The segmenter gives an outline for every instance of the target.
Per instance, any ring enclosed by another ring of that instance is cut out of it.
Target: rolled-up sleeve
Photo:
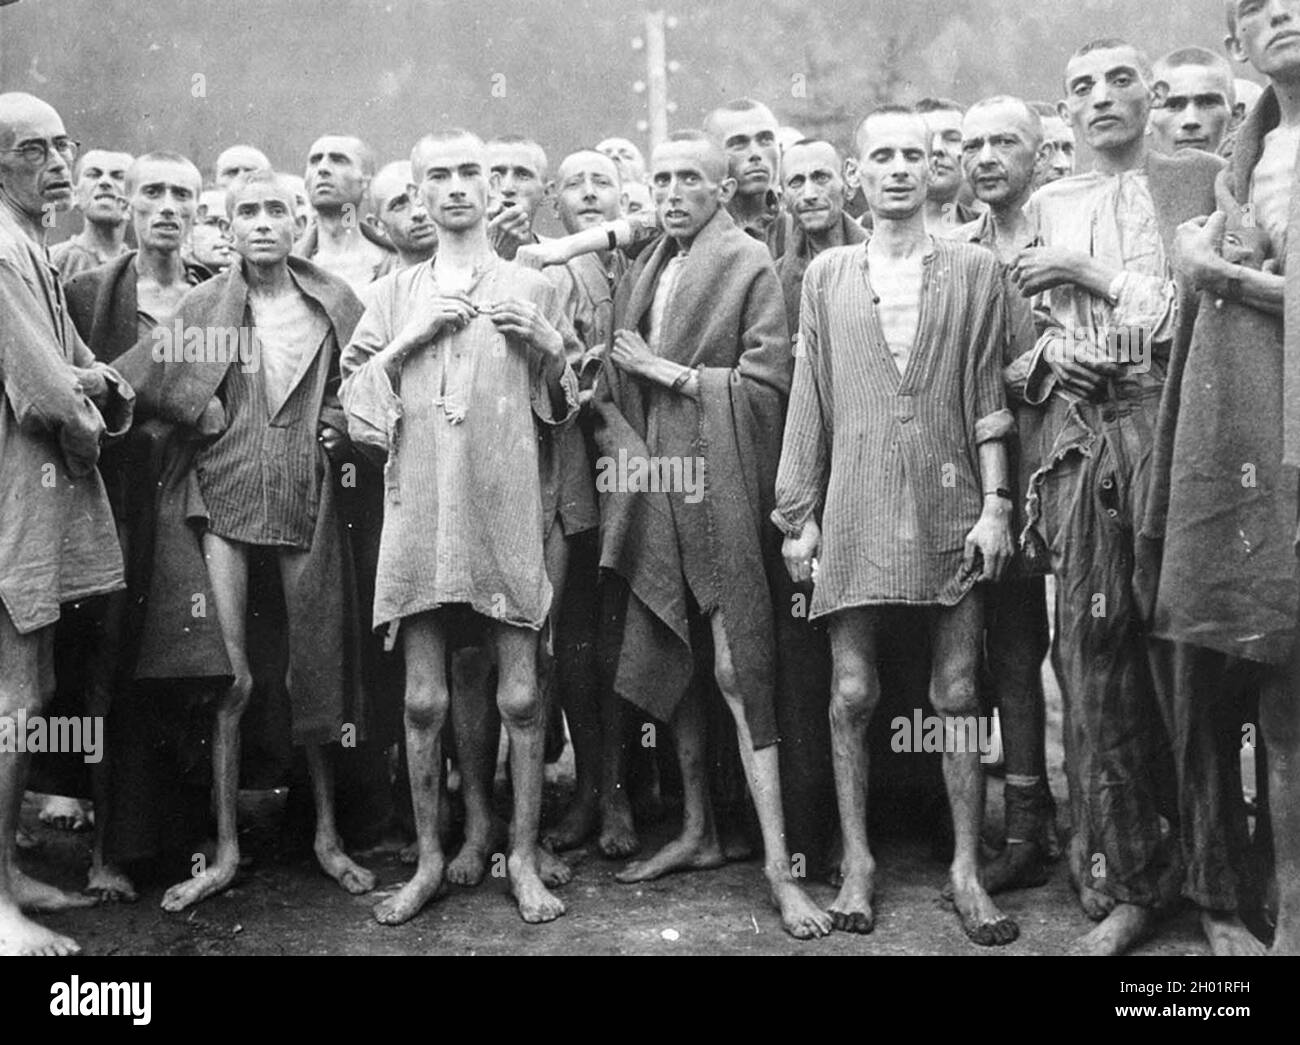
[[[387,311],[383,303],[371,299],[340,358],[340,383],[339,395],[347,420],[348,435],[352,441],[368,451],[386,455],[393,448],[402,412],[401,400],[384,366],[376,357],[392,339],[387,320]]]

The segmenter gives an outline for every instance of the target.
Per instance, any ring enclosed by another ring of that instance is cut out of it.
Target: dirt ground
[[[376,894],[351,898],[318,872],[310,855],[277,858],[278,803],[270,793],[244,799],[245,851],[254,858],[231,890],[183,914],[168,914],[159,908],[164,882],[143,888],[139,902],[44,916],[51,927],[74,936],[88,954],[816,954],[1059,954],[1091,926],[1074,899],[1062,861],[1045,887],[1005,894],[998,902],[1022,927],[1019,941],[1000,950],[978,948],[965,939],[954,915],[938,900],[946,869],[923,839],[887,838],[873,843],[879,869],[876,931],[867,937],[838,933],[820,941],[803,943],[786,936],[767,897],[759,861],[732,864],[720,870],[679,875],[636,886],[619,885],[612,876],[621,865],[590,850],[565,854],[575,871],[572,882],[558,891],[569,910],[557,923],[532,927],[519,920],[504,879],[489,877],[475,889],[456,887],[405,927],[382,927],[370,917]],[[89,836],[57,832],[38,823],[36,803],[28,798],[22,820],[42,845],[22,859],[28,871],[69,888],[81,887],[89,860]],[[1139,954],[1208,954],[1192,914],[1185,912],[1171,919]],[[1053,792],[1064,811],[1059,697],[1049,675],[1049,753]],[[392,853],[363,860],[379,875],[378,894],[404,882],[409,874]],[[548,811],[558,808],[572,783],[570,754],[548,774]],[[987,833],[995,834],[1002,821],[1001,782],[990,780]],[[676,827],[671,818],[645,834],[646,846],[657,847]],[[825,906],[836,896],[831,885],[814,881],[808,885],[814,899]]]

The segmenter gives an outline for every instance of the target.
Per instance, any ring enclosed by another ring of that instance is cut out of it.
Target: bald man
[[[309,201],[315,212],[315,222],[295,247],[295,254],[308,259],[326,271],[343,279],[359,295],[370,282],[393,270],[397,255],[365,218],[365,201],[375,169],[373,154],[363,141],[353,136],[325,135],[315,140],[308,152],[305,180]]]
[[[128,217],[128,206],[125,194],[126,173],[132,162],[130,153],[100,149],[92,149],[83,154],[77,165],[77,179],[74,190],[74,207],[83,217],[84,227],[77,235],[51,249],[51,260],[65,283],[75,275],[111,261],[126,251],[125,234]]]
[[[778,281],[766,251],[738,230],[726,208],[735,189],[723,150],[699,132],[682,132],[654,150],[651,184],[665,234],[639,256],[617,290],[613,350],[596,388],[595,438],[603,459],[596,464],[613,481],[597,482],[602,500],[602,567],[615,571],[630,588],[615,681],[619,694],[672,728],[683,781],[684,811],[681,833],[651,857],[630,864],[616,877],[633,884],[674,872],[717,867],[725,861],[708,789],[705,760],[707,679],[712,675],[734,722],[747,781],[763,835],[766,879],[786,931],[803,940],[828,934],[832,919],[812,902],[790,873],[777,752],[775,622],[765,560],[766,537],[759,513],[771,502],[782,413],[789,384],[791,356]],[[610,463],[622,461],[653,468],[656,461],[677,465],[648,486],[609,474]]]
[[[240,175],[257,170],[268,170],[272,169],[269,159],[259,148],[245,144],[236,144],[225,149],[218,157],[214,167],[214,183],[217,188],[224,190]]]
[[[0,487],[6,494],[0,501],[0,720],[39,716],[54,689],[53,637],[62,604],[120,590],[124,583],[122,558],[103,481],[96,468],[103,439],[126,432],[131,420],[134,393],[112,368],[96,361],[74,329],[45,248],[46,216],[68,208],[72,197],[71,166],[78,152],[55,109],[29,94],[0,93],[0,304]],[[65,955],[77,952],[78,944],[29,920],[22,911],[63,909],[87,902],[24,876],[15,863],[15,837],[27,767],[26,753],[0,753],[0,955]]]
[[[533,226],[539,207],[550,195],[548,184],[548,160],[544,150],[535,140],[517,135],[502,135],[487,142],[490,167],[491,187],[494,198],[489,210],[489,238],[498,254],[506,260],[512,260],[520,246],[539,242]]]
[[[568,558],[557,640],[563,707],[573,742],[576,774],[575,797],[560,821],[543,833],[543,841],[558,852],[575,847],[596,831],[600,850],[608,857],[630,857],[639,846],[625,789],[621,711],[604,658],[596,662],[598,627],[612,620],[613,583],[599,584],[599,542],[593,529],[574,534],[566,541]],[[613,292],[628,265],[621,251],[607,249],[579,256],[545,272],[557,286],[583,352],[570,360],[579,378],[584,408],[613,338]],[[599,151],[581,150],[566,157],[558,168],[552,193],[555,211],[564,229],[571,234],[598,227],[621,216],[623,185],[616,159]],[[582,410],[578,427],[564,430],[549,451],[565,459],[562,474],[571,478],[570,493],[595,497],[590,459],[595,458],[591,409]]]
[[[397,252],[399,269],[430,260],[437,246],[437,231],[420,196],[413,183],[413,176],[409,159],[386,164],[376,175],[371,185],[371,194],[374,202],[376,221]]]
[[[595,151],[604,154],[613,160],[624,183],[632,182],[644,183],[646,176],[646,165],[643,153],[635,144],[628,139],[620,137],[609,137],[595,145]]]
[[[1171,52],[1158,59],[1154,66],[1156,102],[1151,111],[1150,124],[1155,146],[1160,152],[1171,153],[1185,149],[1194,149],[1217,154],[1230,127],[1236,100],[1232,68],[1224,57],[1202,47],[1186,47]]]
[[[781,214],[779,195],[780,148],[777,139],[779,123],[769,107],[750,98],[739,98],[716,108],[707,115],[703,125],[704,132],[715,145],[722,149],[728,160],[728,177],[735,181],[736,189],[727,206],[728,211],[743,231],[766,244],[774,260],[783,254],[788,230],[788,219]]]
[[[1075,165],[1075,136],[1070,124],[1061,117],[1057,104],[1038,101],[1029,104],[1041,120],[1043,131],[1043,141],[1047,154],[1035,173],[1034,189],[1073,174]]]

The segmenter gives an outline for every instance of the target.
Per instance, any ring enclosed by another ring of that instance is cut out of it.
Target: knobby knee
[[[436,728],[445,719],[449,704],[449,696],[446,686],[432,679],[408,680],[404,701],[404,713],[407,724],[418,729]]]
[[[542,715],[542,701],[540,691],[532,678],[515,682],[502,681],[498,688],[497,699],[498,709],[502,718],[513,725],[526,727],[540,722]]]
[[[938,674],[931,687],[931,701],[939,715],[978,715],[981,707],[979,699],[978,688],[974,672]]]
[[[878,697],[877,689],[866,676],[854,673],[839,674],[833,681],[830,708],[831,723],[857,723],[869,719],[875,708]]]

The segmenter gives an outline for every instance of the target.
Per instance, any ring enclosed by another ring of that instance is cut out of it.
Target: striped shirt
[[[262,345],[261,367],[230,366],[217,394],[229,421],[224,432],[197,453],[193,478],[198,503],[191,507],[191,518],[205,518],[208,530],[225,539],[257,545],[310,549],[320,503],[320,486],[326,466],[317,439],[321,405],[317,383],[309,378],[322,350],[335,353],[336,345],[329,323],[313,300],[298,295],[302,308],[249,308],[245,316],[277,317],[266,332],[271,335]],[[276,363],[271,360],[278,354],[288,357]],[[287,340],[296,327],[295,344]]]
[[[816,617],[850,607],[881,604],[955,605],[976,580],[959,576],[966,535],[980,517],[983,501],[977,444],[1009,436],[1014,424],[1005,403],[1001,369],[1007,331],[1003,284],[995,257],[970,244],[935,239],[924,260],[918,330],[901,375],[883,332],[865,244],[826,250],[813,261],[805,275],[794,379],[777,482],[774,521],[786,534],[797,534],[807,520],[821,513],[820,569],[809,616]]]

